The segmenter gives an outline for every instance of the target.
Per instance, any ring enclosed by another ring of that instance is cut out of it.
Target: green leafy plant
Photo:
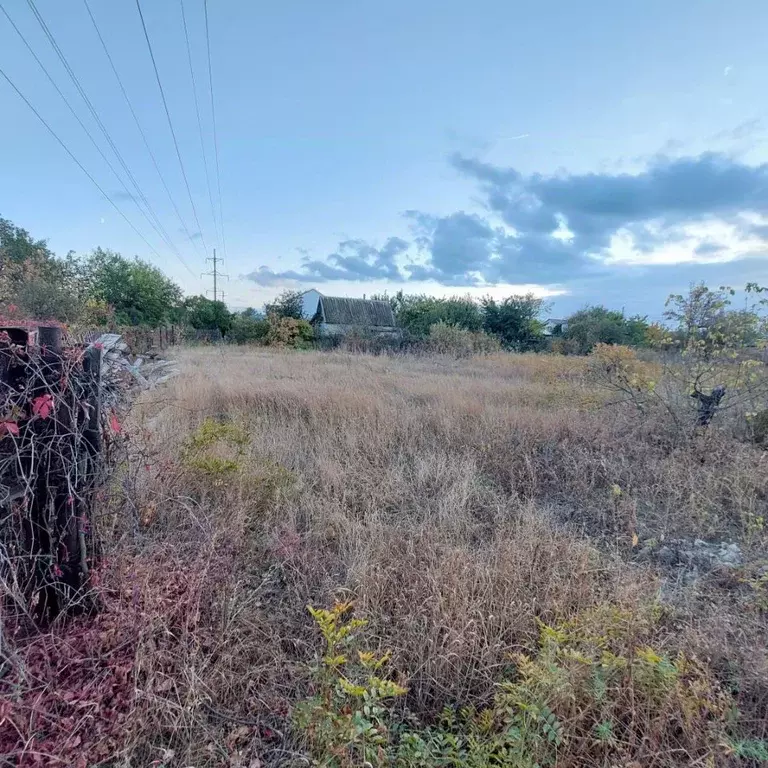
[[[331,610],[308,608],[322,634],[324,643],[323,655],[312,671],[316,686],[316,693],[295,708],[295,723],[306,735],[310,749],[319,765],[339,768],[367,763],[385,765],[391,750],[391,738],[387,700],[405,694],[407,690],[395,682],[380,676],[381,670],[390,657],[356,649],[357,631],[365,627],[367,622],[350,616],[352,603],[336,603]]]
[[[729,756],[740,758],[758,763],[768,763],[768,741],[761,739],[744,739],[740,740],[729,740],[724,743],[726,754]]]
[[[342,603],[329,610],[310,609],[324,639],[324,654],[312,672],[318,689],[295,710],[295,723],[304,735],[317,765],[340,767],[365,764],[414,768],[507,766],[516,768],[542,768],[585,759],[585,754],[615,762],[641,758],[647,734],[652,733],[656,744],[706,759],[725,754],[758,760],[766,747],[763,741],[733,738],[730,733],[738,724],[734,701],[702,663],[679,652],[674,658],[646,644],[661,614],[654,605],[627,611],[605,605],[555,625],[541,624],[538,647],[530,654],[515,654],[513,678],[499,684],[490,707],[445,708],[437,723],[425,727],[407,713],[398,719],[386,701],[406,693],[396,682],[378,676],[388,657],[357,649],[359,631],[366,622],[350,617],[351,603]]]
[[[207,418],[187,439],[182,450],[182,465],[220,484],[226,476],[239,472],[242,468],[245,449],[250,441],[248,435],[240,425]]]

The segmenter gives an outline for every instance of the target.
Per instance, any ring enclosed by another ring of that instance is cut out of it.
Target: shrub
[[[181,465],[187,472],[187,481],[191,487],[202,493],[209,493],[213,490],[219,491],[230,485],[237,487],[243,499],[248,499],[251,510],[264,508],[295,485],[296,477],[284,467],[266,458],[254,456],[250,448],[251,440],[245,428],[240,424],[208,418],[184,441],[181,452]]]
[[[270,324],[268,320],[263,318],[258,318],[243,314],[237,314],[233,316],[231,328],[228,334],[228,338],[232,341],[238,344],[257,343],[264,343],[270,331]]]
[[[752,757],[765,755],[768,745],[762,740],[739,740],[731,732],[739,717],[733,700],[703,663],[681,652],[671,656],[648,644],[663,613],[653,604],[631,611],[604,604],[552,626],[542,622],[538,646],[531,654],[515,654],[513,679],[501,682],[490,706],[478,710],[472,706],[444,709],[438,723],[424,728],[411,713],[398,718],[387,701],[407,693],[403,686],[379,675],[389,656],[361,650],[358,635],[368,622],[350,617],[351,603],[346,602],[327,610],[309,608],[324,638],[323,655],[312,671],[317,690],[296,708],[294,724],[301,731],[317,764],[337,768],[364,764],[422,768],[451,765],[461,767],[504,765],[529,768],[557,765],[626,764],[632,760],[668,765],[662,756],[680,754],[713,764],[717,755]]]
[[[623,394],[642,410],[649,394],[654,391],[660,371],[657,366],[639,360],[635,351],[627,346],[599,343],[594,346],[589,359],[589,370],[595,380],[599,384]]]
[[[474,354],[489,353],[500,351],[500,344],[497,339],[481,331],[473,332],[457,326],[442,322],[438,322],[430,327],[427,342],[427,348],[433,352],[452,355],[458,358],[468,357]]]
[[[752,437],[755,443],[768,447],[768,408],[765,408],[749,416],[749,421]]]
[[[57,320],[67,322],[77,319],[81,312],[81,306],[79,300],[66,286],[41,279],[35,279],[24,282],[17,290],[16,299],[23,313],[32,318],[40,320]]]
[[[391,752],[392,735],[389,728],[389,714],[385,700],[405,694],[407,690],[395,682],[378,676],[389,656],[361,650],[357,647],[356,632],[366,626],[366,621],[349,617],[352,603],[338,603],[330,610],[308,608],[322,634],[324,643],[322,658],[312,669],[317,689],[315,694],[296,706],[295,723],[305,734],[311,751],[318,759],[321,765],[342,767],[369,764],[383,765],[383,756]]]
[[[182,465],[218,483],[227,475],[240,471],[242,467],[242,459],[245,449],[249,443],[249,439],[242,427],[229,423],[219,422],[208,417],[187,439],[182,450]]]
[[[407,347],[409,341],[399,334],[380,333],[372,333],[368,328],[353,328],[346,334],[334,336],[325,336],[320,343],[321,348],[337,348],[348,352],[360,354],[387,354],[400,351]]]
[[[398,293],[393,302],[398,324],[410,334],[421,339],[428,336],[432,326],[438,323],[448,324],[470,331],[481,331],[483,326],[483,317],[480,305],[470,297],[435,298],[424,295],[405,295]]]
[[[269,329],[266,337],[266,343],[272,346],[300,348],[306,348],[314,338],[314,330],[311,324],[305,320],[281,316],[269,315]]]

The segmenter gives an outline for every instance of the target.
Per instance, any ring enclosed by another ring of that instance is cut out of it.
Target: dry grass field
[[[768,756],[768,571],[765,567],[768,453],[716,429],[681,440],[660,411],[644,415],[616,405],[588,379],[584,359],[549,356],[397,357],[206,348],[180,352],[183,375],[142,397],[126,425],[130,461],[119,470],[100,519],[107,559],[99,575],[104,610],[97,617],[18,644],[18,658],[27,667],[5,704],[2,746],[11,765],[220,766],[304,765],[679,766],[757,765]],[[326,608],[353,601],[334,621],[363,619],[347,661],[320,662],[324,640],[306,606]],[[376,674],[408,690],[383,701],[331,686],[328,677],[371,688],[351,654],[367,650],[392,654]],[[64,648],[66,661],[53,664],[54,651]],[[374,727],[353,730],[366,717]]]

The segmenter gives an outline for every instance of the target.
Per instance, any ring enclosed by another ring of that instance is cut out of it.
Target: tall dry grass
[[[735,693],[752,736],[765,736],[768,716],[768,666],[765,649],[767,607],[746,583],[760,564],[768,490],[765,453],[712,431],[682,444],[660,414],[640,421],[632,411],[609,406],[588,381],[583,361],[572,358],[500,355],[469,359],[382,357],[206,348],[182,351],[182,374],[165,388],[144,394],[130,419],[130,461],[121,468],[100,520],[109,557],[103,573],[105,635],[90,652],[110,659],[119,649],[121,672],[103,672],[127,678],[118,727],[101,732],[87,727],[73,750],[109,755],[116,765],[217,765],[302,764],[300,735],[291,732],[288,713],[308,689],[307,663],[317,654],[318,640],[305,607],[354,598],[357,613],[369,620],[368,642],[393,652],[392,672],[408,682],[407,708],[429,721],[447,704],[486,703],[510,668],[512,653],[535,647],[539,624],[584,614],[600,604],[642,609],[662,598],[666,616],[656,629],[658,647],[673,654],[680,648],[702,657]],[[643,541],[677,537],[739,540],[749,562],[739,573],[713,572],[689,586],[677,584],[667,571],[634,558]],[[204,463],[189,462],[190,438],[207,420],[243,428],[248,443],[217,446]],[[24,765],[43,749],[19,716],[13,734],[0,742]],[[26,692],[56,692],[56,674],[31,681],[15,677],[19,713],[40,706]],[[18,666],[41,649],[33,641],[19,643]],[[45,705],[48,719],[60,715],[66,691]],[[685,756],[671,756],[655,763],[687,765]],[[219,471],[226,460],[236,460],[238,471]],[[71,729],[84,722],[73,711]]]

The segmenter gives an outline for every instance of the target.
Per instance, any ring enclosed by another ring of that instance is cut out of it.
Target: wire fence
[[[105,350],[101,343],[65,343],[63,329],[53,326],[6,328],[0,331],[0,584],[3,626],[25,623],[48,624],[60,615],[89,611],[88,578],[97,554],[97,541],[92,524],[92,511],[95,495],[105,481],[120,440],[123,393],[129,379],[121,372],[113,379],[103,365]]]

